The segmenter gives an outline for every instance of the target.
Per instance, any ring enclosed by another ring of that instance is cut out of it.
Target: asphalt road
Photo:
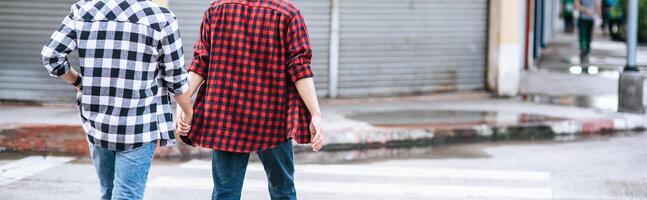
[[[562,199],[566,200],[647,199],[647,143],[647,134],[639,133],[581,139],[563,137],[548,141],[509,142],[378,150],[298,155],[297,172],[297,190],[300,199],[462,199],[504,200],[509,199]],[[98,185],[94,170],[87,158],[63,157],[47,157],[9,153],[0,153],[0,200],[43,199],[53,200],[98,199]],[[209,161],[205,159],[196,159],[173,161],[157,159],[151,170],[145,199],[209,199],[212,187]],[[266,187],[266,180],[260,164],[253,162],[249,166],[242,199],[269,199]]]

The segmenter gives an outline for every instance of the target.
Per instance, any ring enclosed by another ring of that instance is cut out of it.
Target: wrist
[[[313,112],[312,114],[311,112],[311,117],[321,117],[321,113],[319,112]]]
[[[187,115],[193,115],[193,110],[191,109],[181,109],[183,113],[185,113]]]

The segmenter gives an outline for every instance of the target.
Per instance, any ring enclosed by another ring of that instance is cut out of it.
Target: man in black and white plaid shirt
[[[192,111],[188,87],[188,76],[185,68],[178,22],[172,12],[150,1],[134,0],[95,0],[93,1],[80,1],[71,7],[71,11],[43,49],[42,54],[45,66],[52,76],[59,76],[78,89],[77,101],[79,105],[84,129],[87,133],[94,164],[99,175],[103,199],[142,199],[147,174],[157,142],[162,146],[175,145],[174,130],[169,93],[174,95],[179,106],[185,111]],[[72,50],[78,50],[80,61],[80,74],[70,67],[67,56]],[[190,124],[192,113],[188,112],[179,118],[184,123]]]

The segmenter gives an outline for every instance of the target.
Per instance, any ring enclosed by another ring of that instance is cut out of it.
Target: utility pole
[[[626,65],[623,71],[640,71],[636,63],[637,34],[638,20],[638,0],[629,0],[627,7],[628,14],[627,15],[627,29],[626,33],[627,41],[627,50]]]
[[[636,61],[637,32],[638,20],[638,0],[628,0],[627,9],[626,26],[627,50],[626,65],[619,78],[618,111],[622,112],[644,114],[646,109],[647,99],[645,95],[646,94],[644,85],[646,80],[645,75],[642,74],[637,66]]]

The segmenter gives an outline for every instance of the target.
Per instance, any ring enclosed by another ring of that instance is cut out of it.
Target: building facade
[[[498,94],[515,95],[514,81],[498,79],[518,74],[528,57],[526,37],[531,37],[525,20],[530,12],[524,11],[534,1],[496,0],[292,0],[302,11],[308,25],[314,51],[313,66],[318,94],[323,97],[358,97],[407,95],[437,92],[490,90]],[[40,62],[40,50],[75,1],[71,0],[2,0],[0,5],[0,41],[4,46],[0,51],[0,99],[5,100],[44,102],[66,102],[73,98],[72,88],[61,81],[47,75]],[[170,7],[178,16],[184,41],[186,58],[190,63],[193,45],[196,39],[202,15],[212,0],[162,0],[157,2]],[[511,50],[518,56],[511,61],[506,60]],[[493,26],[493,20],[507,20],[503,25]],[[512,92],[499,92],[495,88],[506,88]],[[511,48],[501,43],[518,45]],[[514,26],[505,26],[509,23],[518,23]],[[515,6],[505,6],[507,1]],[[511,34],[516,36],[513,40],[509,40]],[[521,17],[516,20],[509,17]],[[71,63],[77,67],[79,63]]]

